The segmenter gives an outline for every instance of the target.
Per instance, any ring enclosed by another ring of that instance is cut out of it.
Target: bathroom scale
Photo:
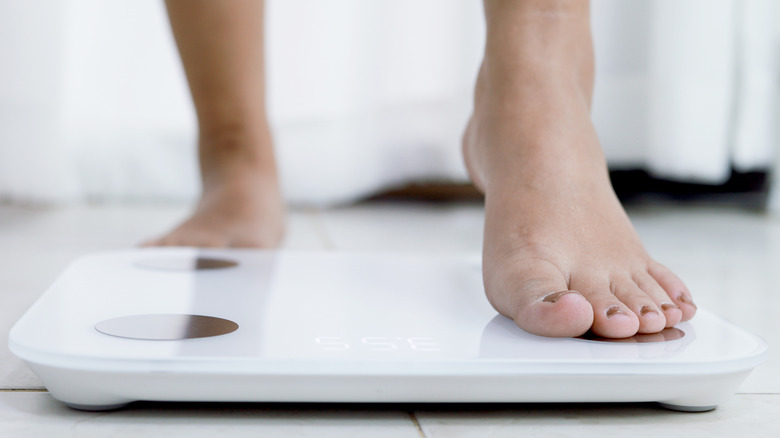
[[[767,344],[760,338],[702,309],[692,320],[655,334],[610,341],[589,336],[578,338],[545,338],[526,333],[491,307],[484,294],[479,254],[431,255],[396,253],[315,252],[163,248],[130,250],[86,256],[74,262],[11,329],[9,348],[27,363],[55,398],[74,408],[88,410],[116,409],[134,401],[328,402],[438,403],[521,402],[657,402],[670,409],[693,411],[710,410],[734,394],[743,380],[767,356]]]

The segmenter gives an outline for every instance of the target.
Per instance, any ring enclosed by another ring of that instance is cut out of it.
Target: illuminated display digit
[[[407,339],[407,340],[413,350],[420,351],[440,351],[440,344],[433,341],[433,338],[429,337],[411,337]]]
[[[345,337],[316,337],[315,342],[320,345],[323,350],[334,351],[344,351],[350,349],[349,343],[345,342]]]
[[[397,345],[392,342],[387,342],[392,338],[386,337],[361,337],[361,343],[368,346],[370,351],[389,351],[397,349]]]

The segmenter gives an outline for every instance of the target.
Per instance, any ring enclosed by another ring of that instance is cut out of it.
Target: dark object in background
[[[764,209],[768,200],[769,177],[767,172],[738,172],[733,170],[728,180],[722,184],[716,185],[670,181],[652,177],[646,171],[640,170],[620,171],[610,171],[610,176],[614,188],[621,201],[626,205],[669,204],[684,204],[730,206],[752,209]]]
[[[483,196],[474,185],[467,183],[429,182],[423,183],[415,183],[388,190],[369,197],[364,201],[399,201],[440,202],[444,203],[449,202],[483,202]]]
[[[653,177],[644,170],[621,170],[609,172],[614,189],[621,201],[627,206],[646,205],[660,205],[677,204],[730,206],[749,209],[763,209],[766,205],[769,186],[769,177],[767,172],[741,172],[733,171],[725,183],[717,185],[670,181]],[[432,202],[461,202],[466,201],[481,202],[483,196],[473,185],[435,182],[413,184],[386,191],[369,198],[365,201],[409,201]]]

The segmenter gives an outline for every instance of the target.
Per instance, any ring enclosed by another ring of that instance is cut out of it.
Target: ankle
[[[494,83],[497,90],[504,90],[508,86],[538,87],[548,84],[554,87],[568,87],[570,92],[581,94],[589,106],[593,89],[594,73],[593,49],[587,2],[564,2],[554,1],[532,2],[497,2],[485,1],[487,35],[484,60],[479,76]]]
[[[277,175],[271,135],[266,123],[258,123],[253,125],[239,124],[224,126],[219,129],[201,129],[199,140],[199,157],[201,165],[201,173],[204,182],[251,178],[261,176],[275,180]]]
[[[506,19],[508,17],[515,19],[519,16],[523,16],[540,17],[548,20],[563,19],[578,19],[587,18],[589,13],[589,1],[555,0],[527,1],[520,2],[499,0],[484,0],[484,6],[486,19],[490,22]]]
[[[558,184],[590,186],[594,184],[601,186],[608,181],[606,162],[591,121],[586,97],[577,83],[564,81],[554,75],[540,76],[526,72],[509,75],[483,66],[476,89],[474,114],[464,138],[464,146],[470,173],[478,186],[486,192],[504,188],[515,190],[519,184],[528,188],[554,186]]]

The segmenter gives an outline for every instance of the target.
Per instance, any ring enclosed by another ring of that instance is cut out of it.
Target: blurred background
[[[268,102],[286,200],[297,205],[337,205],[411,184],[465,184],[467,180],[459,150],[459,139],[470,110],[472,89],[484,41],[481,2],[474,0],[267,0]],[[195,147],[195,118],[161,0],[110,1],[102,0],[0,0],[0,200],[12,202],[65,204],[86,201],[191,201],[199,194]],[[642,1],[594,0],[591,8],[598,69],[593,114],[619,192],[624,198],[647,192],[685,193],[744,192],[762,206],[774,195],[768,176],[776,165],[780,43],[780,2],[769,0],[670,0]]]

